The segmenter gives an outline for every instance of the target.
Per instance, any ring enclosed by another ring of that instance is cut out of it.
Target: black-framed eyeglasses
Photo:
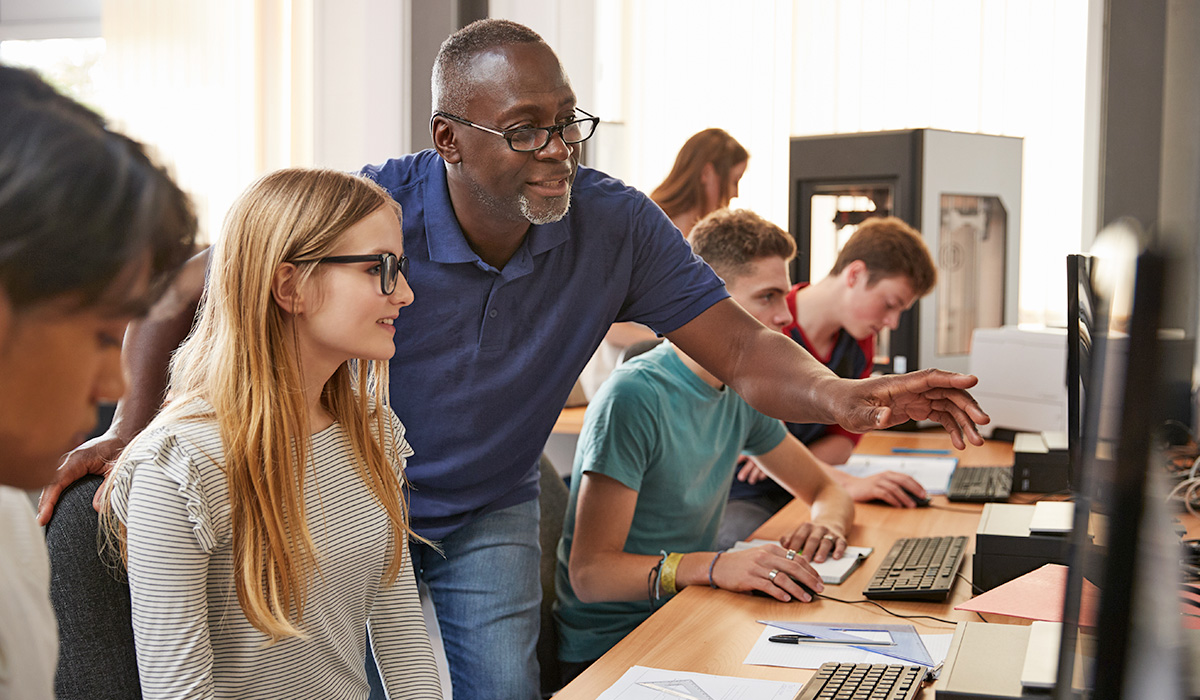
[[[409,266],[409,259],[404,255],[397,256],[391,253],[383,253],[379,254],[344,255],[294,261],[296,263],[350,263],[377,262],[379,266],[380,286],[383,295],[390,295],[395,291],[398,276],[402,275],[407,281]]]
[[[592,136],[600,119],[580,109],[578,111],[587,116],[583,118],[575,118],[568,122],[550,127],[523,127],[502,131],[483,126],[461,117],[442,111],[435,111],[434,117],[440,116],[505,138],[512,150],[519,152],[533,152],[544,148],[555,134],[560,134],[566,144],[574,144],[583,142]]]

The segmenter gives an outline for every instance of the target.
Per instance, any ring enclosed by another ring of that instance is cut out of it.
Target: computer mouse
[[[820,594],[817,593],[805,584],[789,576],[793,582],[797,584],[800,588],[808,594],[812,600],[816,600]],[[753,590],[751,595],[762,597],[773,597],[764,592],[757,590]],[[792,600],[793,602],[799,599],[793,597]]]
[[[902,487],[902,489],[906,495],[916,503],[916,507],[920,508],[929,507],[931,499],[927,496],[923,498],[919,497]]]

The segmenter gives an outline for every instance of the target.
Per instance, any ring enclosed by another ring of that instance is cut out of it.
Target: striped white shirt
[[[249,624],[238,602],[234,582],[230,502],[224,473],[222,442],[215,422],[191,420],[162,426],[140,439],[128,463],[117,476],[112,495],[113,510],[128,529],[128,564],[138,665],[144,698],[277,698],[364,699],[369,696],[364,666],[370,628],[371,645],[389,698],[441,698],[440,685],[420,607],[406,542],[403,568],[394,586],[381,584],[390,552],[387,516],[358,475],[347,435],[337,423],[313,435],[305,491],[307,522],[316,545],[319,570],[310,580],[302,625],[308,639],[292,638],[264,647],[267,637]],[[412,455],[399,420],[391,416],[401,456]]]

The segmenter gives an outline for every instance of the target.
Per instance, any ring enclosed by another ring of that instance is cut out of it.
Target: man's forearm
[[[764,328],[748,341],[738,373],[727,382],[749,404],[764,414],[790,422],[834,424],[838,422],[837,403],[838,388],[843,380],[814,358],[802,347],[786,336]]]
[[[208,258],[207,249],[189,261],[168,290],[146,317],[130,324],[124,339],[123,357],[129,381],[128,391],[117,407],[111,430],[126,444],[149,423],[161,407],[167,387],[169,366],[171,355],[191,330],[202,294]]]
[[[800,423],[837,423],[842,380],[787,336],[765,327],[729,298],[714,305],[687,324],[668,335],[672,342],[731,388],[760,412],[782,420]]]

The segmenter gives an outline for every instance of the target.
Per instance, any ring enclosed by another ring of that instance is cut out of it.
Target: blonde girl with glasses
[[[121,454],[107,490],[103,529],[126,558],[138,664],[144,698],[368,698],[364,660],[373,653],[390,698],[440,698],[440,688],[411,570],[403,468],[412,451],[388,402],[388,362],[395,348],[393,321],[414,296],[396,261],[404,259],[400,208],[383,189],[364,179],[333,171],[285,170],[270,174],[250,187],[233,207],[214,251],[198,324],[172,360],[167,406]]]

